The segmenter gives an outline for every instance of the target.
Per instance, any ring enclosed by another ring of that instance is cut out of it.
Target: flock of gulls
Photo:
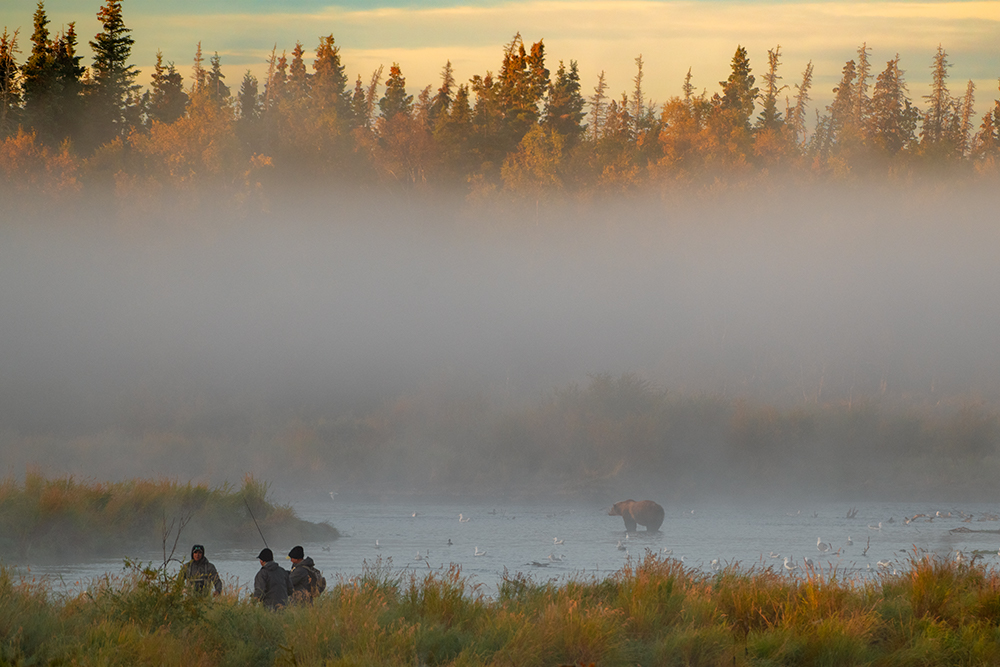
[[[867,525],[868,536],[855,548],[855,540],[850,534],[839,544],[817,535],[815,546],[817,554],[815,558],[807,556],[798,559],[769,550],[766,558],[761,553],[761,563],[767,567],[768,559],[782,560],[778,568],[791,576],[809,574],[825,567],[845,571],[901,574],[903,566],[902,561],[908,561],[915,557],[931,557],[927,550],[914,545],[911,549],[899,549],[899,553],[910,554],[902,558],[883,558],[871,563],[868,554],[871,547],[871,536],[887,530],[901,528],[915,523],[992,521],[1000,521],[1000,514],[982,513],[977,516],[960,511],[938,511],[903,517],[898,521],[893,517]],[[533,567],[546,567],[553,563],[563,563],[566,559],[566,554],[557,554],[553,548],[565,545],[565,540],[555,535],[552,539],[552,549],[546,558],[531,561],[524,564]],[[987,556],[1000,558],[1000,548],[995,555],[990,551],[973,551],[970,556],[960,550],[949,552],[948,557],[960,564],[972,564]],[[618,539],[615,548],[626,557],[630,557],[629,548],[633,535],[626,531],[623,539]],[[425,563],[430,569],[430,549],[415,552],[413,562]],[[716,558],[709,561],[707,569],[717,573],[730,564]],[[663,546],[658,553],[662,558],[673,558],[674,549]],[[473,557],[488,556],[488,550],[474,544]],[[458,523],[464,524],[473,520],[463,513],[458,513]],[[966,528],[951,528],[950,533],[974,532]],[[847,514],[848,519],[855,519],[858,511],[853,507]],[[639,547],[649,551],[648,540],[641,538]],[[699,561],[693,567],[705,569],[704,561]],[[383,546],[377,538],[373,544],[377,550]],[[682,563],[686,562],[685,555],[676,558]],[[455,543],[449,538],[446,545],[450,547]],[[417,518],[420,514],[414,511],[410,517]],[[845,563],[844,558],[853,559]],[[669,536],[665,530],[662,535]],[[814,512],[813,518],[819,518]]]

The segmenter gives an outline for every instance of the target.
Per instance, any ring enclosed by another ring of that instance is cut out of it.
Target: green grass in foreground
[[[1000,573],[989,568],[914,558],[904,574],[880,576],[866,582],[847,582],[834,570],[796,578],[768,570],[728,568],[711,576],[685,568],[681,562],[648,555],[608,578],[540,584],[521,574],[506,574],[495,597],[454,568],[420,577],[391,570],[391,563],[371,563],[359,577],[334,581],[315,605],[270,612],[227,591],[217,599],[187,596],[175,579],[135,566],[125,576],[95,581],[85,592],[69,597],[56,596],[43,584],[20,581],[7,569],[0,570],[0,664],[423,665],[815,665],[1000,665]]]
[[[138,479],[112,483],[77,481],[72,476],[50,480],[37,473],[27,473],[23,484],[10,477],[0,481],[0,556],[8,562],[38,562],[106,555],[158,549],[165,543],[168,552],[179,530],[185,542],[200,541],[211,535],[213,545],[257,543],[258,533],[253,518],[276,540],[295,542],[331,540],[337,537],[337,531],[330,525],[307,522],[296,517],[291,507],[276,505],[267,499],[269,485],[248,475],[240,488],[184,484],[171,480]]]

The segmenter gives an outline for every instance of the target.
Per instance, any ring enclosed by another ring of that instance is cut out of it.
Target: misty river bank
[[[462,392],[463,385],[426,387],[351,414],[299,413],[292,416],[224,409],[208,404],[153,421],[141,420],[83,436],[54,433],[19,438],[15,433],[0,434],[9,470],[34,470],[43,461],[51,474],[74,474],[80,479],[131,479],[151,469],[168,478],[189,480],[190,470],[202,471],[195,479],[221,484],[243,476],[247,468],[268,472],[275,487],[336,491],[372,500],[579,501],[609,504],[624,497],[653,496],[668,502],[721,499],[773,502],[789,497],[802,500],[985,502],[1000,500],[1000,417],[990,405],[969,399],[918,408],[874,400],[810,404],[787,408],[746,400],[665,390],[633,374],[597,374],[584,384],[559,387],[517,408],[478,392]]]

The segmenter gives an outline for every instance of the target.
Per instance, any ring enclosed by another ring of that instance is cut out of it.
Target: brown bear
[[[614,516],[623,516],[627,532],[635,532],[638,524],[646,527],[648,532],[655,532],[659,530],[664,518],[664,509],[658,504],[650,500],[636,501],[629,499],[614,504],[607,514]]]

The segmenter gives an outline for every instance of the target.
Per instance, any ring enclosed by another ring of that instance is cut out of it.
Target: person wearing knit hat
[[[264,548],[258,555],[261,567],[255,577],[253,596],[270,609],[277,609],[285,606],[293,591],[288,572],[273,561],[273,552],[268,548]]]
[[[292,564],[290,578],[293,588],[293,597],[296,601],[312,603],[313,598],[325,590],[326,582],[320,571],[315,568],[315,563],[311,557],[305,557],[303,546],[294,546],[287,556]]]
[[[197,593],[205,593],[214,588],[214,595],[220,595],[222,588],[222,583],[216,567],[205,556],[205,546],[198,544],[194,544],[191,551],[191,560],[182,567],[181,573],[186,585],[193,591]]]

